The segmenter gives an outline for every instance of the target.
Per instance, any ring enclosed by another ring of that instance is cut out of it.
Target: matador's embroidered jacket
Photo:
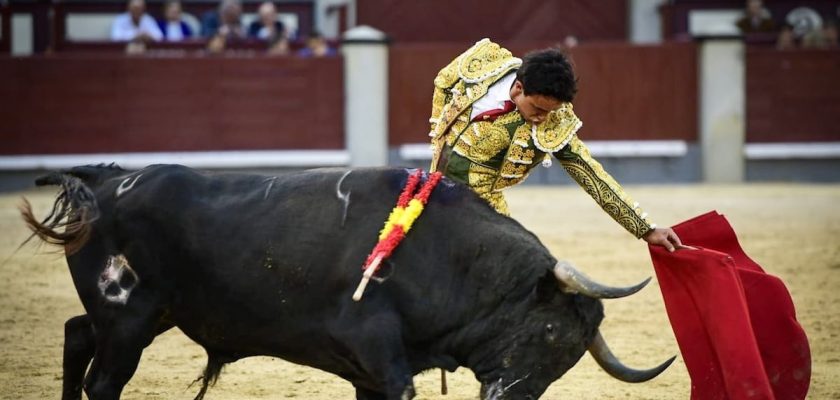
[[[590,154],[588,149],[576,135],[582,124],[574,113],[572,103],[565,103],[558,109],[551,112],[542,124],[535,126],[529,123],[515,110],[491,120],[470,121],[471,110],[474,102],[486,94],[491,85],[518,68],[522,62],[505,49],[484,38],[458,57],[438,73],[435,79],[430,134],[433,150],[432,171],[439,170],[450,178],[468,185],[500,213],[508,214],[507,204],[501,192],[506,188],[522,182],[538,162],[550,165],[550,153],[554,155],[573,179],[614,219],[637,238],[642,236],[655,226],[646,219],[647,213],[643,213],[638,206]]]

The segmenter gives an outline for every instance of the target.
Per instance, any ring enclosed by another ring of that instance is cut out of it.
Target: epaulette
[[[484,38],[464,52],[438,73],[433,84],[440,88],[448,88],[454,85],[459,79],[469,84],[480,82],[518,67],[522,63],[521,59],[514,57],[511,52],[486,38]]]

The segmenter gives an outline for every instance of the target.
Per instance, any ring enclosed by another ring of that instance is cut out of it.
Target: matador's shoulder
[[[448,65],[440,71],[434,81],[435,86],[441,88],[450,88],[459,80],[463,80],[467,84],[474,84],[503,75],[509,71],[518,68],[522,63],[521,59],[514,57],[510,51],[486,38],[481,40],[456,58]]]
[[[553,153],[562,149],[574,138],[578,131],[582,126],[582,122],[574,112],[572,103],[566,101],[557,109],[550,112],[543,123],[536,127],[532,131],[532,136],[535,146],[540,150],[547,153]]]

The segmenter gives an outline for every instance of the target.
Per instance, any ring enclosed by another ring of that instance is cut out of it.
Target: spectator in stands
[[[162,40],[163,35],[154,19],[145,12],[145,0],[130,0],[127,4],[127,12],[117,16],[112,25],[111,34],[112,41],[140,41],[145,42]]]
[[[746,15],[737,21],[737,25],[742,33],[766,33],[775,32],[775,24],[768,11],[763,6],[763,0],[746,0]]]
[[[278,14],[275,6],[271,1],[266,1],[261,4],[258,10],[258,19],[250,24],[248,31],[248,37],[272,43],[281,38],[286,38],[285,26],[278,20]]]
[[[786,22],[782,27],[780,31],[777,39],[776,48],[782,50],[787,49],[791,49],[796,48],[796,39],[792,25]]]
[[[209,38],[215,37],[217,34],[221,34],[227,40],[243,39],[247,36],[241,24],[242,5],[239,0],[222,0],[217,11],[212,11],[205,14],[202,19],[202,36]]]
[[[269,47],[266,53],[271,56],[281,56],[288,55],[290,51],[289,40],[285,36],[281,36],[274,39],[274,41],[269,43]]]
[[[226,50],[226,39],[221,35],[217,35],[209,39],[206,48],[207,53],[213,55],[218,55],[223,54]]]
[[[334,56],[337,54],[335,49],[331,48],[326,40],[319,32],[315,31],[308,38],[305,47],[298,51],[298,56],[306,58],[313,57],[329,57]]]
[[[838,47],[838,36],[837,21],[830,19],[826,19],[821,29],[816,29],[803,37],[803,47],[820,48],[834,48]]]
[[[192,29],[181,19],[182,8],[180,0],[167,0],[164,4],[164,19],[158,20],[159,27],[166,41],[176,42],[192,37],[193,35]]]

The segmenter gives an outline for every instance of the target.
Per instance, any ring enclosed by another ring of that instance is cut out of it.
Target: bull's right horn
[[[654,378],[670,366],[677,356],[675,356],[667,360],[658,366],[647,370],[638,370],[630,368],[622,364],[612,353],[598,330],[588,350],[593,357],[602,369],[615,378],[625,382],[635,383],[644,382]]]
[[[554,267],[553,272],[556,278],[565,286],[563,290],[567,292],[584,294],[584,295],[595,298],[618,298],[631,295],[642,289],[651,279],[650,277],[636,285],[628,287],[611,287],[600,284],[592,280],[576,269],[569,263],[565,261],[559,261]]]

